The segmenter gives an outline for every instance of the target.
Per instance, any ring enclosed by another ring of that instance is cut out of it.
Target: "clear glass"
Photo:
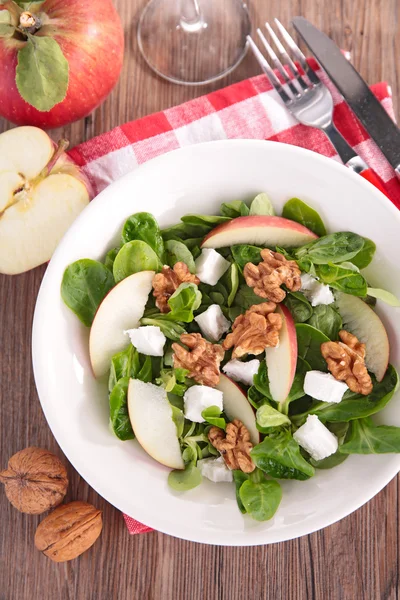
[[[211,82],[223,77],[231,71],[241,62],[247,51],[246,37],[252,30],[247,5],[241,0],[150,0],[140,18],[138,26],[138,43],[143,56],[150,67],[159,75],[172,82],[189,85],[203,84]]]

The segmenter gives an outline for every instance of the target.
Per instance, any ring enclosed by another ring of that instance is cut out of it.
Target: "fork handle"
[[[384,194],[388,196],[382,181],[376,173],[371,169],[368,166],[362,158],[358,155],[355,152],[332,123],[323,129],[324,132],[330,140],[345,165],[368,181]]]
[[[332,122],[322,128],[324,132],[330,140],[332,144],[336,150],[343,163],[347,165],[350,160],[356,156],[357,156],[355,152],[336,128]]]

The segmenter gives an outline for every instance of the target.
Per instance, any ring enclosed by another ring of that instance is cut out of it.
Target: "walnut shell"
[[[67,491],[68,481],[66,469],[60,459],[48,450],[34,447],[29,447],[17,453],[10,458],[7,469],[0,472],[0,480],[5,486],[6,496],[13,506],[22,512],[32,514],[40,514],[56,506],[61,503]]]
[[[79,556],[93,545],[101,533],[102,527],[102,513],[92,505],[81,501],[75,501],[68,504],[59,506],[40,523],[35,534],[35,547],[55,562],[63,562],[71,560]]]

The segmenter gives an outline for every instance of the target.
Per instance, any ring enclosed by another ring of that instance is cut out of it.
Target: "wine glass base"
[[[240,0],[186,0],[180,3],[174,0],[150,0],[140,17],[137,34],[140,51],[150,68],[160,76],[174,83],[189,85],[207,84],[222,78],[237,67],[247,52],[247,36],[252,30],[247,6]],[[187,15],[181,13],[180,5],[187,8]],[[193,7],[198,4],[201,14],[196,14]]]

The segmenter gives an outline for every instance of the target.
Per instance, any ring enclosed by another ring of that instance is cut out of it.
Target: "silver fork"
[[[371,182],[381,191],[386,194],[380,179],[368,166],[364,161],[349,145],[333,124],[333,101],[331,93],[308,64],[304,55],[291,36],[276,17],[274,20],[278,30],[293,56],[299,62],[304,72],[303,76],[269,23],[264,24],[281,57],[279,58],[261,30],[256,29],[261,42],[274,66],[283,78],[283,85],[275,72],[252,38],[248,36],[248,41],[259,64],[291,114],[293,114],[300,123],[319,129],[327,135],[345,165]],[[284,63],[288,68],[289,74],[284,67]]]

